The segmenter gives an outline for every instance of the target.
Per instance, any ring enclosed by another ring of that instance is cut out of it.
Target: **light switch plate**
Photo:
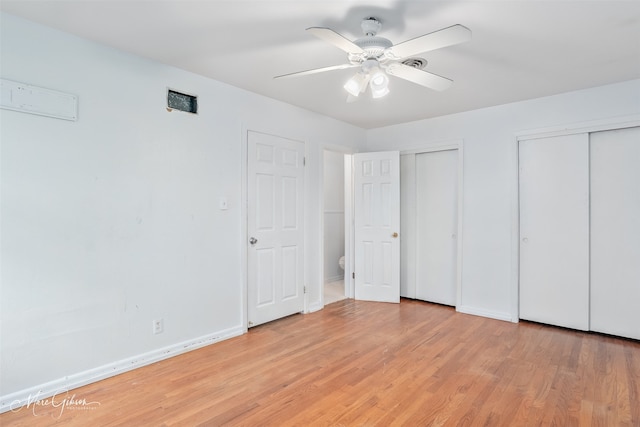
[[[219,200],[219,209],[222,210],[227,210],[228,208],[228,202],[226,197],[220,197]]]

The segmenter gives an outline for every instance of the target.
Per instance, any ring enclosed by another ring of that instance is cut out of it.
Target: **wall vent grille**
[[[197,100],[197,96],[187,94],[168,89],[167,98],[167,109],[170,111],[174,110],[178,110],[190,113],[197,114],[198,105]]]

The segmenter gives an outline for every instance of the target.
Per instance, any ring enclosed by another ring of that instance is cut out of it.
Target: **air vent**
[[[196,96],[178,92],[170,89],[168,89],[167,98],[167,110],[172,111],[173,109],[195,114],[197,114],[197,110],[198,106]]]
[[[405,65],[415,68],[419,69],[423,69],[427,65],[427,61],[425,59],[421,58],[408,58],[404,60],[401,62]]]

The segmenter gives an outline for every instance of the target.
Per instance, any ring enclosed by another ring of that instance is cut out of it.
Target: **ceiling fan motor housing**
[[[363,32],[366,36],[375,36],[380,29],[381,29],[382,25],[380,21],[373,17],[369,17],[364,19],[361,23],[361,28]]]
[[[382,54],[383,50],[393,46],[391,41],[385,38],[376,36],[366,36],[368,37],[361,38],[354,41],[354,44],[365,50],[367,54],[376,55],[376,57]]]
[[[360,64],[369,59],[384,59],[384,51],[394,45],[391,41],[385,38],[376,36],[377,33],[382,27],[381,23],[375,18],[369,17],[371,18],[365,18],[361,23],[361,27],[365,37],[355,40],[353,43],[362,49],[365,53],[353,53],[349,54],[349,59],[352,64]]]

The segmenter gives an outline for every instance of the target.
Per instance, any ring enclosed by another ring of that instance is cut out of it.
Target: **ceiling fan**
[[[370,86],[372,98],[379,98],[389,93],[387,75],[398,77],[431,89],[441,91],[446,89],[454,82],[447,78],[422,70],[426,64],[426,59],[410,57],[414,55],[465,42],[471,40],[471,30],[458,24],[394,45],[390,40],[376,35],[382,26],[379,20],[373,17],[369,17],[362,20],[361,27],[365,36],[353,42],[329,28],[313,27],[306,29],[310,33],[348,53],[348,63],[276,76],[275,78],[288,78],[351,68],[359,68],[358,72],[343,86],[349,94],[347,102],[352,102]]]

